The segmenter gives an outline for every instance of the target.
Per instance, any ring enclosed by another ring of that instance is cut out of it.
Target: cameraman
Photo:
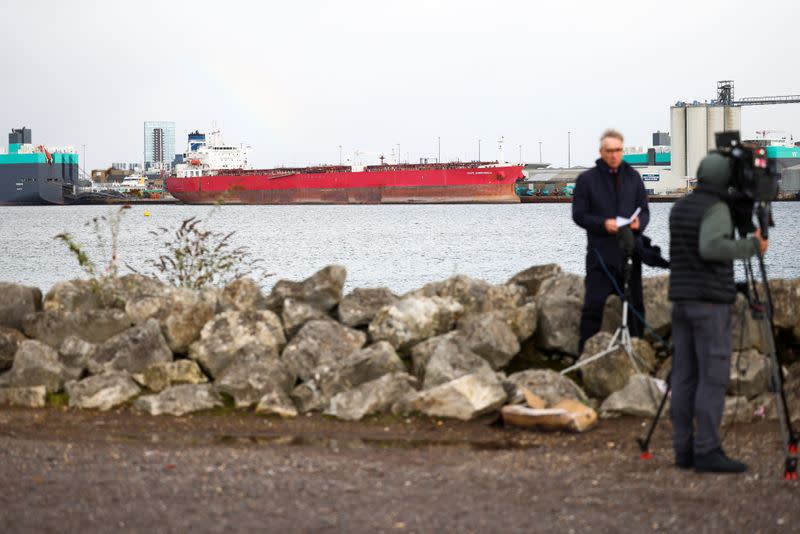
[[[738,240],[734,238],[733,218],[727,201],[731,175],[730,159],[713,152],[703,159],[698,169],[698,188],[674,204],[669,218],[671,271],[669,286],[669,299],[673,302],[672,321],[672,336],[674,347],[671,381],[672,394],[671,415],[676,466],[686,469],[694,467],[697,472],[739,473],[747,469],[746,464],[727,457],[721,447],[719,432],[724,406],[725,394],[730,378],[731,340],[731,306],[736,296],[733,265],[733,259],[743,259],[766,252],[768,243],[757,230],[753,238]]]

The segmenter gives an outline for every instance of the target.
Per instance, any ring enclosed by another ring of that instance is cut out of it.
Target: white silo
[[[700,104],[687,106],[687,148],[686,152],[687,166],[686,172],[689,177],[695,178],[697,169],[702,159],[707,155],[708,149],[708,136],[707,132],[708,128],[708,116],[707,105]]]
[[[725,106],[724,111],[725,131],[741,131],[741,107],[736,106]]]
[[[707,149],[712,150],[716,148],[716,141],[715,134],[725,131],[725,107],[723,106],[712,105],[707,107]]]
[[[671,143],[671,168],[673,176],[682,179],[686,176],[686,105],[680,105],[671,107],[670,127]]]

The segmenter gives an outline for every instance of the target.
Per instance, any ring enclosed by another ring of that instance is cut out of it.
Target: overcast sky
[[[4,136],[12,127],[29,126],[37,144],[86,146],[89,169],[120,161],[142,161],[144,120],[175,120],[178,151],[184,150],[187,131],[207,128],[216,120],[229,142],[251,144],[256,166],[338,163],[339,150],[389,153],[399,142],[404,157],[436,156],[438,136],[443,160],[476,158],[479,137],[483,159],[497,158],[496,140],[504,135],[507,159],[517,161],[521,144],[525,161],[538,161],[540,140],[545,162],[567,164],[567,132],[572,131],[572,165],[593,163],[599,134],[607,126],[623,130],[627,145],[648,145],[652,131],[669,129],[669,106],[677,100],[714,99],[717,79],[734,79],[737,96],[800,94],[800,70],[796,64],[800,2],[789,0],[755,3],[751,1],[470,1],[404,0],[255,2],[235,1],[3,1],[0,16],[0,128]],[[742,127],[747,136],[760,129],[783,130],[800,138],[800,104],[743,109]]]

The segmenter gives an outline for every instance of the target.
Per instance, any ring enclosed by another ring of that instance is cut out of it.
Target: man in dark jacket
[[[725,393],[730,379],[731,337],[731,306],[736,296],[733,260],[747,258],[767,251],[767,244],[758,230],[752,238],[735,240],[732,214],[726,201],[731,171],[728,158],[714,153],[703,159],[697,171],[698,189],[677,202],[670,212],[670,268],[669,298],[673,302],[672,323],[672,337],[674,348],[671,379],[671,417],[673,425],[673,445],[676,456],[676,466],[687,469],[693,467],[698,471],[715,472],[744,472],[748,466],[726,456],[721,447],[719,431],[724,408]]]
[[[624,254],[617,240],[617,217],[630,218],[638,207],[641,211],[631,224],[631,228],[637,236],[643,232],[649,221],[648,200],[641,177],[637,171],[622,159],[624,137],[616,130],[607,130],[601,137],[600,156],[595,167],[584,172],[577,179],[573,195],[572,214],[574,222],[587,231],[588,241],[586,260],[585,297],[580,323],[580,352],[588,339],[600,330],[604,305],[608,296],[615,292],[614,281],[622,291]],[[644,318],[641,273],[641,259],[634,254],[630,283],[630,305]],[[640,337],[643,331],[643,323],[632,313],[628,320],[631,336]]]

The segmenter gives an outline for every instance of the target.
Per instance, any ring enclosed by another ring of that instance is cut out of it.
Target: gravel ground
[[[0,413],[0,524],[2,532],[98,531],[209,532],[256,531],[419,532],[594,531],[791,532],[800,531],[800,484],[783,482],[777,423],[737,425],[727,431],[727,450],[752,466],[746,475],[701,475],[672,468],[668,424],[664,421],[656,434],[653,460],[640,461],[634,438],[644,432],[642,419],[603,421],[597,429],[582,435],[535,433],[505,428],[490,420],[467,423],[421,419],[373,419],[359,423],[344,423],[317,416],[288,421],[236,413],[199,414],[182,418],[145,416],[126,410],[102,413],[50,408],[42,410],[4,409]]]

